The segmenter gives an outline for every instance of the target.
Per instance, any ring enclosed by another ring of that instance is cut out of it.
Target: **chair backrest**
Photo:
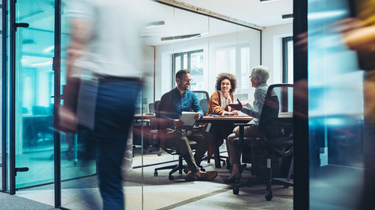
[[[293,151],[293,120],[292,116],[293,110],[293,84],[276,84],[274,85],[270,85],[268,89],[262,110],[259,123],[259,133],[262,144],[269,150],[273,153],[275,153],[280,156],[289,156]],[[288,113],[290,117],[279,117],[282,116],[288,116]]]
[[[154,103],[150,103],[149,106],[149,113],[155,113],[155,110]]]
[[[209,108],[208,107],[209,95],[207,91],[197,90],[191,92],[194,92],[198,99],[200,107],[202,108],[204,114],[206,114]]]
[[[153,104],[154,108],[154,112],[157,113],[159,108],[160,101],[155,101]]]
[[[49,112],[49,107],[38,106],[34,106],[33,105],[32,110],[33,115],[51,115],[50,110]]]

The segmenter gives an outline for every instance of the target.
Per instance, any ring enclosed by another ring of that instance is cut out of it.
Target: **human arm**
[[[266,95],[266,91],[264,91],[261,89],[257,89],[254,94],[254,101],[253,105],[255,106],[251,106],[249,103],[247,107],[243,106],[241,110],[244,113],[255,118],[260,118],[260,115],[262,110]]]
[[[59,122],[57,125],[58,129],[67,132],[75,132],[77,127],[76,107],[78,90],[80,79],[72,75],[78,74],[77,75],[81,74],[81,69],[75,65],[77,59],[83,56],[85,49],[93,35],[92,33],[93,29],[93,23],[90,18],[86,18],[87,14],[92,12],[92,6],[91,4],[83,6],[83,1],[75,1],[72,5],[68,13],[71,18],[71,37],[72,37],[70,45],[67,50],[68,54],[67,59],[67,74],[66,83],[63,94],[64,96],[64,106],[60,109],[59,114]]]
[[[171,117],[170,117],[172,110],[172,103],[171,96],[170,92],[165,94],[164,94],[161,99],[160,102],[157,112],[156,117],[160,118],[164,118],[163,123],[164,124],[163,127],[173,127],[171,126],[179,127],[177,123],[175,126],[175,120],[179,120]]]
[[[202,116],[204,116],[203,110],[202,109],[199,104],[198,100],[195,94],[193,92],[191,96],[192,104],[192,109],[194,112],[198,112],[199,113],[195,116],[195,120],[199,120]]]
[[[220,100],[219,95],[219,93],[218,92],[214,92],[211,96],[211,99],[210,97],[208,105],[209,107],[209,114],[213,114],[222,115],[224,112],[225,111],[221,109],[221,106],[219,100]]]

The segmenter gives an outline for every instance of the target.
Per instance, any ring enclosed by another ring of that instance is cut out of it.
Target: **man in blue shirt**
[[[204,114],[198,102],[196,95],[191,91],[189,89],[192,79],[188,70],[179,70],[176,74],[177,87],[162,96],[159,106],[157,116],[166,119],[164,126],[166,127],[166,135],[165,142],[161,142],[166,146],[170,146],[176,148],[189,166],[184,170],[188,175],[188,176],[197,180],[208,181],[214,179],[218,174],[216,171],[204,172],[199,169],[200,163],[211,142],[212,138],[211,134],[201,129],[196,129],[186,130],[181,128],[184,122],[179,119],[183,111],[189,112],[192,110],[198,113],[195,117],[195,120],[199,120]],[[189,140],[197,142],[197,147],[194,157],[189,144]]]

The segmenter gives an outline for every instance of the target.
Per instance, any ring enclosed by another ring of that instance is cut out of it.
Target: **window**
[[[216,62],[214,68],[217,74],[225,72],[230,73],[236,76],[237,80],[237,88],[235,92],[235,98],[242,100],[247,100],[249,96],[248,97],[250,86],[250,81],[249,77],[250,71],[250,48],[248,44],[242,44],[240,45],[230,46],[216,49],[215,52],[216,58]]]
[[[173,74],[172,87],[176,86],[175,85],[175,75],[179,70],[183,69],[187,69],[190,71],[191,77],[193,80],[190,87],[191,90],[203,90],[203,49],[201,50],[191,51],[187,52],[177,53],[173,54]]]
[[[291,37],[286,37],[282,39],[283,59],[283,76],[282,80],[284,84],[285,83],[293,84],[293,42],[293,38]]]

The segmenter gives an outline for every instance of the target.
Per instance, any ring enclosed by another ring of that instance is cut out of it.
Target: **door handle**
[[[19,27],[28,28],[29,26],[29,24],[27,23],[15,23],[15,30],[17,31],[18,26]]]
[[[25,172],[29,171],[29,168],[27,167],[22,167],[18,168],[14,168],[16,169],[15,172],[16,173],[15,176],[17,175],[17,172]]]

